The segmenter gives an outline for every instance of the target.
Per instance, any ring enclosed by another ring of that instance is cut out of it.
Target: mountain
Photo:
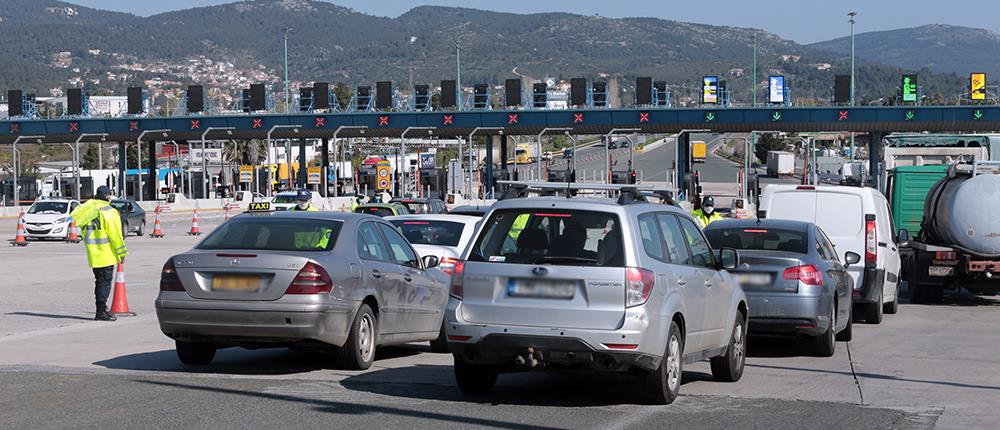
[[[0,88],[23,88],[44,95],[55,89],[81,85],[89,90],[122,92],[125,86],[142,84],[161,94],[176,94],[183,85],[196,81],[227,95],[252,82],[265,82],[280,88],[283,72],[282,28],[289,27],[289,77],[293,87],[316,80],[358,85],[391,78],[402,89],[413,83],[432,83],[456,77],[456,44],[460,44],[462,83],[502,84],[504,79],[520,75],[531,79],[584,77],[612,79],[620,88],[630,88],[637,74],[669,82],[675,101],[698,98],[702,75],[719,75],[728,85],[737,101],[749,102],[752,86],[752,49],[754,35],[758,41],[758,85],[765,84],[769,74],[785,74],[796,100],[824,103],[832,94],[833,74],[848,72],[848,58],[795,43],[758,29],[706,25],[651,18],[610,18],[562,13],[516,14],[447,7],[419,6],[396,18],[376,17],[326,2],[303,0],[257,0],[183,10],[145,17],[96,10],[53,0],[3,0],[0,9]],[[893,96],[901,68],[872,61],[859,63],[858,94],[862,100]],[[925,94],[949,95],[958,92],[963,80],[955,76],[927,75],[921,78]]]
[[[1000,34],[984,29],[947,25],[926,25],[920,27],[856,34],[855,51],[857,58],[865,59],[912,70],[926,69],[938,73],[954,73],[965,76],[973,72],[984,72],[993,76],[1000,76],[1000,64],[996,60],[1000,55]],[[809,45],[811,48],[850,56],[850,36]]]

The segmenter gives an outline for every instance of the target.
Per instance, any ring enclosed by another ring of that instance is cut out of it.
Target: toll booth
[[[64,177],[59,182],[59,191],[60,195],[69,198],[75,198],[75,182],[76,178],[72,176]],[[80,190],[80,200],[86,200],[93,197],[95,188],[93,178],[91,177],[81,177],[80,180],[81,185]]]
[[[575,181],[575,176],[572,170],[568,169],[562,170],[550,169],[548,173],[547,180],[549,182],[565,182],[569,183]]]
[[[611,176],[611,184],[634,184],[634,178],[633,171],[629,170],[624,170],[622,171],[612,171]]]
[[[18,177],[19,190],[18,193],[18,198],[22,203],[36,200],[39,196],[39,192],[36,178],[32,177]],[[13,180],[12,176],[3,179],[3,203],[12,204],[14,196]]]
[[[419,184],[422,192],[426,192],[424,197],[434,197],[439,198],[447,194],[448,180],[446,169],[436,168],[425,168],[419,170],[420,178]]]

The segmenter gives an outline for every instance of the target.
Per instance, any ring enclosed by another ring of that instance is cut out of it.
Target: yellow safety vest
[[[705,214],[702,209],[697,209],[692,212],[692,216],[701,223],[702,228],[706,227],[712,222],[725,219],[716,211],[711,214],[712,215]]]
[[[312,206],[310,202],[310,205],[305,209],[300,209],[297,204],[290,209],[288,210],[292,211],[305,211],[310,212],[319,211],[316,207]]]
[[[509,237],[516,241],[519,237],[519,236],[526,226],[530,217],[530,214],[519,214],[515,219],[512,224],[508,233]]]
[[[315,232],[298,232],[294,233],[295,248],[299,250],[324,250],[328,244],[333,230],[325,229],[325,231]]]
[[[90,267],[97,268],[112,266],[122,261],[128,253],[124,240],[120,216],[117,210],[106,201],[92,199],[77,207],[70,215],[77,224],[82,227],[82,237],[85,247]]]

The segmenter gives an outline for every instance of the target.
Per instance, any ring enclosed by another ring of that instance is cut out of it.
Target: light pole
[[[137,147],[137,172],[139,180],[138,188],[137,201],[143,201],[142,161],[141,152],[142,140],[145,135],[149,133],[163,133],[163,137],[167,137],[167,134],[172,130],[166,129],[161,129],[157,130],[146,130],[142,131],[136,141]],[[157,180],[154,178],[150,178],[150,180]]]
[[[291,30],[290,26],[282,29],[282,33],[284,48],[284,93],[285,97],[284,112],[287,114],[289,111],[289,103],[290,103],[288,79],[288,34]]]
[[[611,158],[609,146],[610,140],[613,135],[623,133],[628,133],[641,132],[642,130],[638,128],[627,128],[623,129],[613,129],[606,134],[605,134],[603,143],[605,148],[606,161],[605,165],[607,166],[608,170],[605,180],[607,184],[611,184],[612,180],[612,171]],[[630,139],[626,138],[630,142],[629,146],[630,156],[630,165],[631,163],[631,153],[633,150],[633,146]],[[574,150],[574,160],[576,154]]]
[[[13,190],[14,204],[15,208],[19,206],[19,194],[18,173],[19,161],[18,152],[16,146],[21,140],[30,139],[36,139],[37,144],[41,144],[44,136],[18,136],[14,141],[12,145],[12,152]]]
[[[334,168],[334,197],[338,197],[340,195],[337,191],[337,182],[339,178],[338,167],[338,145],[337,141],[339,133],[343,130],[360,130],[361,135],[365,133],[364,130],[368,128],[367,126],[339,126],[334,132],[332,137],[334,146],[333,148],[334,158],[333,162]],[[324,198],[326,195],[328,190],[323,190]],[[328,177],[328,172],[324,171],[323,174]],[[326,168],[330,168],[327,165]]]
[[[751,107],[756,107],[757,97],[757,47],[758,49],[757,40],[757,34],[755,33],[753,37],[753,72],[752,95],[753,101],[752,99]]]
[[[544,128],[537,136],[537,164],[536,168],[537,176],[543,182],[548,180],[546,177],[543,181],[541,178],[542,170],[541,162],[542,148],[542,144],[541,142],[542,136],[549,132],[564,132],[568,133],[574,130],[571,128]],[[575,161],[575,148],[573,156]],[[515,152],[515,161],[516,159],[516,150]]]
[[[855,18],[857,14],[856,12],[851,12],[847,14],[850,17],[849,22],[851,25],[851,67],[850,90],[850,106],[855,106],[855,26],[856,22]],[[850,158],[852,162],[855,157],[855,137],[853,132],[851,132],[850,148],[851,152]]]
[[[468,158],[469,168],[468,191],[467,198],[471,198],[473,189],[472,188],[473,166],[473,149],[472,140],[475,134],[480,131],[498,131],[502,136],[504,129],[503,127],[477,127],[472,130],[468,136],[468,140],[469,154]]]
[[[401,181],[400,185],[401,195],[398,197],[405,197],[407,189],[406,176],[406,168],[405,149],[406,135],[412,131],[419,131],[423,130],[427,131],[428,135],[432,135],[436,127],[408,127],[401,133],[400,150],[400,159],[403,166],[401,169],[397,164],[397,168],[400,174],[396,177]],[[418,158],[417,162],[418,168],[420,161]]]
[[[201,153],[203,174],[202,183],[202,198],[208,199],[208,180],[209,180],[207,159],[206,138],[209,133],[216,130],[222,131],[226,130],[228,135],[231,135],[235,127],[208,127],[201,135]],[[191,198],[193,194],[193,184],[191,170],[190,168],[193,162],[193,158],[190,149],[189,152],[189,182],[188,180],[189,188],[189,198]]]
[[[83,133],[78,136],[73,146],[74,158],[74,176],[75,180],[74,191],[74,197],[78,202],[80,199],[80,152],[79,147],[82,140],[88,137],[100,137],[102,142],[106,140],[107,133]],[[98,153],[100,153],[99,149]]]
[[[298,134],[300,126],[296,125],[274,125],[269,130],[267,134],[267,190],[266,197],[272,197],[272,188],[273,176],[271,172],[272,158],[271,154],[272,144],[272,134],[275,130],[282,129],[291,129]],[[290,169],[289,171],[289,180],[290,178]]]

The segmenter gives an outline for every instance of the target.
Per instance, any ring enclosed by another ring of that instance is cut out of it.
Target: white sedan
[[[403,215],[384,218],[397,227],[421,257],[432,255],[438,258],[440,270],[450,275],[460,256],[474,235],[477,223],[482,218],[460,215],[438,214],[422,214],[418,215]]]
[[[33,203],[24,216],[24,222],[26,237],[33,239],[65,239],[69,229],[69,215],[80,203],[74,200],[58,198],[39,200]]]

